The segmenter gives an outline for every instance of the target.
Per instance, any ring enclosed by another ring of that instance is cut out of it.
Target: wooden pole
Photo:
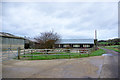
[[[81,57],[81,53],[79,53],[80,58]]]
[[[31,59],[33,59],[32,50],[31,51]]]
[[[71,58],[71,54],[69,52],[69,60]]]
[[[89,58],[89,54],[88,52],[88,56]]]
[[[95,30],[95,34],[94,45],[94,49],[97,50],[97,30]]]
[[[24,58],[25,56],[25,48],[24,50]]]
[[[18,61],[20,58],[20,47],[18,47]]]
[[[47,52],[47,49],[45,49],[45,55],[47,59],[47,54],[48,56]]]

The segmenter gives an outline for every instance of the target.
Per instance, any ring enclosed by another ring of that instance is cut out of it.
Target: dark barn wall
[[[94,44],[90,44],[90,48],[94,47]]]
[[[30,48],[29,44],[25,43],[25,49],[29,49]]]
[[[82,46],[85,45],[90,45],[90,47],[85,47],[87,48],[91,48],[95,45],[93,44],[78,44],[76,45],[80,45],[80,47],[74,47],[72,46],[76,44],[61,44],[60,43],[60,47],[59,46],[59,44],[57,44],[56,43],[55,48],[65,48],[67,48],[62,46],[65,45],[70,45],[70,48],[86,48]]]

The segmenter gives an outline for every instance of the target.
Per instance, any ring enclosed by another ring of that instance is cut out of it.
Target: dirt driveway
[[[3,71],[3,78],[89,78],[87,77],[92,78],[99,78],[99,74],[100,75],[103,62],[103,60],[104,56],[94,56],[96,57],[82,58],[69,59],[65,59],[49,60],[42,60],[26,61],[15,60],[5,61],[3,63],[3,69],[2,67]]]

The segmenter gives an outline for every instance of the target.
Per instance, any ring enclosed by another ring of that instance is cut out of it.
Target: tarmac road
[[[118,71],[118,59],[119,53],[112,50],[107,49],[103,48],[101,48],[105,50],[107,55],[104,57],[104,62],[102,68],[101,75],[100,73],[100,78],[118,78],[118,74],[119,76]]]
[[[2,69],[3,69],[2,73],[3,73],[2,77],[5,78],[117,78],[118,76],[118,53],[107,49],[103,49],[108,53],[105,54],[109,54],[111,55],[99,56],[89,57],[83,58],[65,59],[47,60],[14,60],[5,61],[4,60]]]
[[[24,61],[12,60],[3,62],[3,78],[87,78],[89,77],[94,78],[98,78],[100,73],[99,68],[101,67],[99,67],[103,62],[103,60],[104,56],[97,56],[95,57],[83,58],[69,59],[65,59],[49,60],[44,60]]]

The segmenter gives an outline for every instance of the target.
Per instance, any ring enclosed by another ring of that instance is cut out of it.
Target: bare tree
[[[53,48],[56,41],[60,39],[60,35],[57,34],[57,33],[53,31],[48,31],[50,32],[45,32],[39,33],[41,34],[33,39],[37,40],[38,43],[40,43],[39,48],[45,48],[50,49],[48,48]]]

